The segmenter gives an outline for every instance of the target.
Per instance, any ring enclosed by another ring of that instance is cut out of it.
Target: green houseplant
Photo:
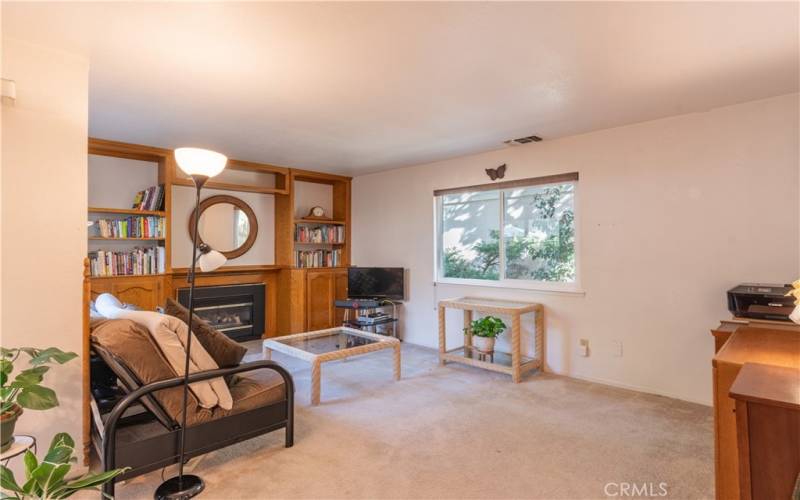
[[[25,475],[26,481],[20,486],[16,481],[13,472],[4,466],[0,466],[0,485],[7,493],[0,494],[1,499],[26,499],[30,498],[45,499],[57,499],[66,498],[82,490],[96,490],[102,485],[128,469],[118,469],[96,474],[87,474],[81,477],[69,481],[65,479],[76,459],[73,455],[75,444],[72,438],[66,433],[59,433],[54,437],[44,458],[40,463],[31,451],[27,451],[24,456]]]
[[[472,321],[468,327],[464,328],[465,335],[473,334],[473,346],[480,351],[486,353],[492,353],[494,350],[495,339],[507,328],[506,324],[499,318],[492,316],[485,316],[485,317]]]
[[[58,406],[58,400],[55,392],[51,389],[41,385],[44,376],[50,368],[48,364],[54,363],[63,364],[75,358],[77,354],[70,352],[64,352],[54,347],[43,349],[27,347],[9,349],[0,347],[0,399],[2,403],[0,407],[0,432],[2,440],[0,450],[4,451],[12,444],[15,425],[24,408],[34,410],[45,410]],[[21,370],[12,381],[10,377],[14,369],[14,364],[23,353],[29,356],[29,368]]]

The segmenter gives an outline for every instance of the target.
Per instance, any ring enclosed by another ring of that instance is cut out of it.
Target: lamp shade
[[[227,259],[221,252],[211,249],[209,249],[197,257],[197,263],[203,273],[213,271],[224,265],[227,261]]]
[[[185,147],[176,149],[174,152],[177,163],[180,169],[187,174],[191,176],[198,175],[209,177],[213,177],[219,174],[225,167],[227,161],[227,157],[219,153],[209,150],[198,148]]]

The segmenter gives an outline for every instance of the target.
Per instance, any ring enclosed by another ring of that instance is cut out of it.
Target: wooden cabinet
[[[328,271],[307,270],[306,300],[307,329],[311,331],[328,328],[332,326],[334,321],[334,317],[332,303],[335,292],[335,282],[333,273]]]
[[[134,276],[130,277],[98,278],[91,279],[91,295],[93,300],[102,293],[111,293],[122,302],[133,304],[145,310],[155,310],[157,306],[163,305],[165,298],[164,292],[165,288],[164,277],[160,276]]]
[[[742,326],[734,330],[712,361],[714,394],[715,462],[716,498],[722,500],[736,500],[740,499],[739,488],[739,456],[737,443],[736,412],[734,400],[729,396],[731,388],[744,363],[756,363],[800,369],[800,333],[791,330]]]
[[[745,363],[731,388],[730,395],[736,402],[736,412],[739,465],[739,485],[742,500],[765,500],[791,498],[795,483],[800,473],[800,369]]]
[[[341,271],[335,271],[334,274],[335,289],[334,300],[344,300],[348,298],[348,275],[346,270]],[[337,326],[342,324],[344,319],[345,309],[339,308],[334,308],[335,325]]]
[[[341,324],[343,312],[339,313],[334,306],[334,300],[347,298],[347,275],[346,270],[319,269],[319,270],[306,270],[306,327],[308,331],[330,328]]]

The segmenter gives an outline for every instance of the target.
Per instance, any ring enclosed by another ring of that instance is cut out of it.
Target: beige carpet
[[[708,407],[551,375],[531,375],[515,386],[507,376],[459,365],[438,366],[435,351],[403,345],[403,381],[393,382],[390,350],[323,366],[322,406],[309,407],[309,366],[276,353],[274,358],[292,371],[297,387],[295,447],[283,448],[283,430],[209,454],[191,465],[208,483],[203,499],[306,498],[602,498],[619,493],[617,482],[650,485],[653,494],[660,494],[659,483],[664,483],[669,498],[713,498],[713,454],[712,411]],[[118,498],[149,498],[161,479],[160,473],[150,473],[117,488]]]

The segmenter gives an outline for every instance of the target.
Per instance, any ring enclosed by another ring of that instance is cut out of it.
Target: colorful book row
[[[109,251],[101,250],[89,253],[91,276],[99,277],[106,276],[119,276],[163,274],[165,270],[165,247],[151,247],[149,248],[137,248],[127,251]]]
[[[326,226],[316,227],[302,226],[298,225],[295,230],[295,241],[301,243],[345,243],[345,226]]]
[[[337,267],[342,265],[342,249],[327,250],[295,251],[295,266],[299,268],[332,267]]]
[[[166,230],[165,225],[165,218],[156,216],[131,216],[131,217],[115,219],[99,219],[94,221],[90,229],[90,235],[106,238],[161,238],[165,237]]]

